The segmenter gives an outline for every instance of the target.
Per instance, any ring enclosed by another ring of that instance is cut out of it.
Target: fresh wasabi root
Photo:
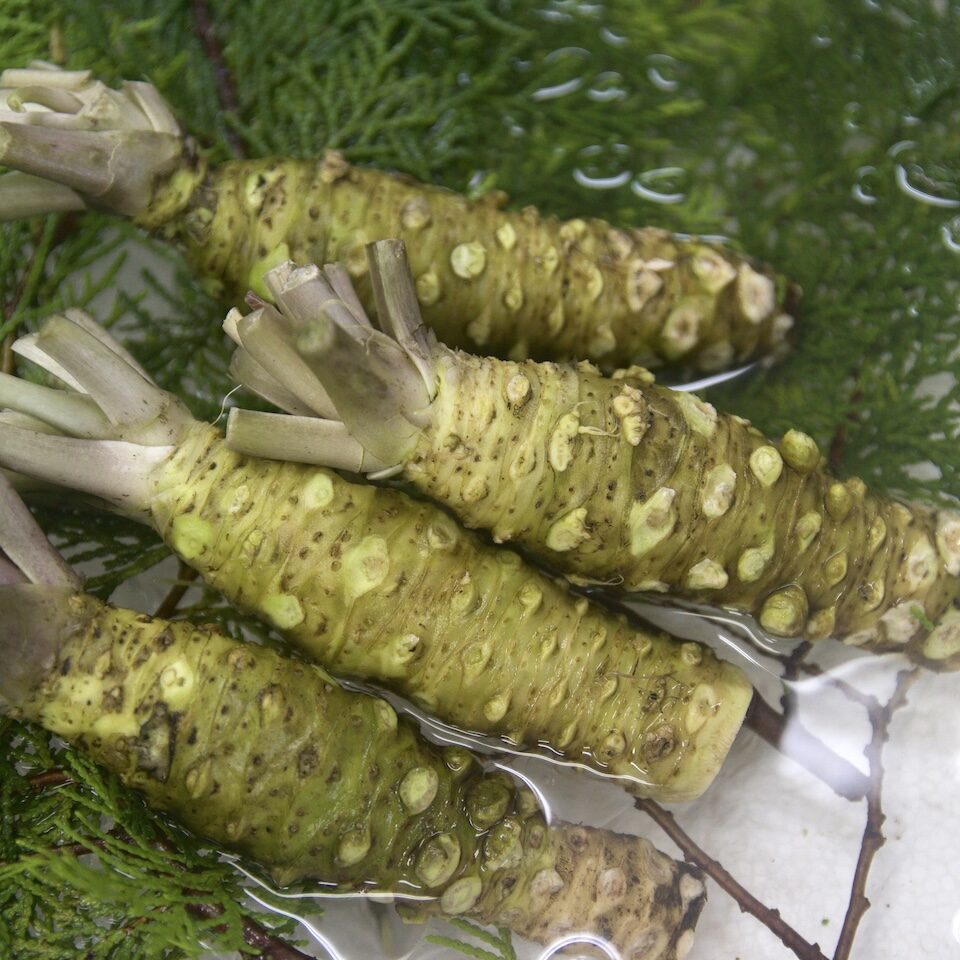
[[[296,348],[328,392],[347,427],[371,458],[390,465],[421,491],[452,509],[470,527],[489,529],[498,542],[515,541],[568,574],[631,591],[659,591],[707,603],[749,611],[774,635],[815,640],[831,636],[874,651],[899,650],[928,667],[960,669],[960,616],[953,606],[960,592],[960,513],[900,503],[868,492],[858,477],[842,481],[828,473],[814,439],[793,429],[775,444],[741,418],[723,415],[693,395],[657,387],[647,372],[635,369],[608,380],[589,364],[563,365],[478,359],[434,344],[420,326],[401,247],[396,241],[371,245],[371,261],[385,333],[371,330],[353,337],[315,269],[282,266],[266,277]]]
[[[248,458],[228,449],[216,429],[193,421],[183,407],[130,366],[107,335],[82,314],[51,318],[37,335],[14,345],[76,388],[72,392],[50,390],[0,375],[0,400],[73,436],[63,437],[0,421],[0,465],[103,498],[154,527],[182,558],[239,605],[279,627],[301,651],[337,674],[364,678],[390,688],[456,726],[543,748],[617,778],[639,795],[679,801],[699,795],[713,779],[742,721],[752,693],[742,673],[697,644],[682,644],[663,634],[635,629],[570,594],[508,551],[489,547],[430,504],[412,501],[397,491],[349,483],[327,470]],[[299,450],[306,440],[340,464],[363,470],[367,461],[359,444],[345,435],[289,432],[283,426],[323,422],[269,416],[267,429],[250,443],[284,440]],[[232,312],[228,326],[241,342],[286,353],[276,311],[265,307],[244,318]],[[282,389],[300,394],[304,407],[330,405],[325,393],[301,388],[311,375],[294,366]],[[260,384],[270,384],[270,357],[259,370]],[[338,287],[344,277],[330,271]]]
[[[249,287],[262,293],[265,270],[289,258],[301,263],[344,261],[367,308],[374,302],[363,246],[377,238],[400,237],[409,242],[418,298],[425,321],[449,344],[515,358],[592,359],[611,369],[639,362],[651,367],[670,363],[711,372],[784,351],[795,289],[759,265],[729,249],[675,236],[657,228],[618,229],[601,220],[542,218],[532,206],[518,213],[502,210],[503,194],[473,202],[449,191],[416,183],[413,179],[352,166],[337,152],[328,152],[319,162],[282,159],[234,162],[210,168],[179,131],[168,107],[150,84],[126,84],[116,92],[91,79],[88,71],[63,72],[43,65],[0,73],[0,162],[31,176],[31,180],[0,181],[0,220],[85,205],[118,211],[179,244],[218,293],[237,302]]]
[[[194,831],[261,864],[279,884],[315,878],[342,891],[382,891],[412,898],[421,911],[506,925],[521,935],[543,943],[574,930],[607,937],[625,958],[681,958],[688,952],[706,891],[697,869],[658,853],[647,840],[546,821],[532,794],[501,774],[489,774],[462,748],[433,748],[383,700],[343,690],[320,669],[185,622],[171,622],[108,606],[81,592],[78,581],[49,546],[12,489],[0,477],[0,556],[17,577],[0,578],[1,641],[0,710],[40,724],[75,744]]]

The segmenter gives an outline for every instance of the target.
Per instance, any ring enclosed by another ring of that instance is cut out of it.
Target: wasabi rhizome
[[[16,342],[14,349],[74,388],[61,391],[0,374],[0,403],[44,422],[40,430],[23,421],[0,423],[0,465],[109,500],[113,507],[154,527],[175,552],[241,608],[260,616],[284,632],[296,647],[337,674],[367,679],[388,687],[455,726],[507,738],[514,745],[537,746],[613,776],[639,795],[675,800],[695,798],[711,783],[739,728],[753,693],[742,672],[697,643],[681,643],[662,633],[635,628],[568,592],[508,550],[486,545],[431,504],[411,499],[399,491],[348,482],[329,469],[250,458],[230,450],[216,428],[196,421],[174,397],[156,387],[114,339],[80,311],[70,311]],[[326,444],[339,466],[361,467],[360,447],[341,430]],[[236,322],[241,337],[259,343],[275,311],[266,307]]]
[[[477,201],[394,174],[352,166],[336,151],[314,162],[285,159],[234,161],[211,166],[182,133],[168,105],[150,83],[132,82],[115,91],[92,79],[89,71],[61,71],[44,62],[0,73],[0,162],[24,172],[0,177],[0,220],[91,206],[124,214],[149,230],[176,242],[219,293],[236,301],[250,288],[262,293],[264,272],[290,257],[298,263],[343,261],[355,280],[362,302],[373,305],[363,246],[370,241],[395,237],[407,240],[424,319],[450,344],[516,358],[593,359],[610,369],[640,362],[651,367],[672,362],[709,371],[783,352],[797,290],[769,270],[726,247],[678,237],[658,228],[622,229],[598,219],[559,220],[540,216],[533,206],[516,213],[501,209],[507,198],[499,193]]]
[[[546,944],[570,928],[605,937],[629,960],[679,960],[688,953],[706,892],[698,870],[661,854],[645,839],[546,820],[532,793],[501,773],[488,773],[464,749],[433,747],[382,699],[344,690],[318,667],[283,657],[271,648],[237,641],[217,631],[109,606],[82,591],[80,581],[50,546],[6,478],[0,475],[0,603],[5,627],[0,643],[5,668],[0,677],[0,712],[36,722],[68,740],[198,834],[254,860],[280,884],[317,878],[339,891],[391,892],[416,913],[470,916]]]
[[[345,307],[316,267],[283,266],[266,275],[280,313],[274,327],[315,376],[303,389],[324,388],[364,454],[450,509],[469,527],[488,529],[497,542],[516,542],[563,572],[621,592],[652,591],[752,612],[770,634],[816,640],[832,636],[873,651],[898,650],[928,667],[960,668],[960,617],[953,604],[960,593],[960,513],[905,503],[870,492],[858,477],[840,480],[829,472],[813,438],[793,429],[776,443],[739,417],[722,414],[695,395],[657,386],[648,372],[634,368],[606,378],[587,361],[576,365],[477,358],[438,344],[422,325],[402,243],[385,241],[371,245],[371,271],[383,333]],[[283,432],[259,415],[233,412],[227,442],[266,456],[297,456],[283,436],[302,433],[307,421],[295,417]],[[259,342],[250,341],[244,366],[268,362]],[[274,367],[273,375],[289,386],[295,382]]]

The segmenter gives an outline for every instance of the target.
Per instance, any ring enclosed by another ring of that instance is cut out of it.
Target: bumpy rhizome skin
[[[97,495],[154,527],[178,555],[241,607],[274,624],[301,651],[335,673],[380,683],[455,726],[505,738],[513,745],[534,746],[621,778],[624,786],[641,795],[681,801],[699,795],[712,781],[743,719],[753,693],[742,672],[702,646],[636,627],[577,597],[508,551],[487,545],[430,503],[412,500],[400,491],[347,481],[331,470],[244,456],[228,449],[216,428],[196,422],[174,398],[155,387],[89,318],[77,312],[49,320],[38,335],[19,342],[17,349],[67,376],[82,376],[90,396],[39,387],[0,376],[0,400],[78,437],[50,436],[20,425],[0,424],[0,464]]]
[[[267,274],[279,325],[300,362],[331,397],[342,424],[381,470],[385,464],[426,495],[448,507],[469,527],[489,530],[495,542],[519,544],[557,570],[621,593],[650,591],[753,613],[769,634],[815,640],[832,636],[875,651],[898,650],[928,667],[960,668],[960,617],[954,605],[960,592],[960,513],[897,501],[868,490],[861,479],[833,476],[812,437],[793,429],[774,442],[740,417],[723,414],[695,395],[658,386],[649,372],[635,367],[606,378],[591,363],[563,364],[476,357],[439,345],[421,324],[401,243],[371,244],[371,267],[379,283],[378,312],[385,332],[356,324],[357,305],[340,309],[329,278],[315,268],[284,265]],[[227,440],[242,450],[245,423],[255,426],[253,414],[234,416]],[[260,343],[240,343],[257,360]]]
[[[0,679],[0,712],[31,720],[67,739],[198,834],[256,861],[280,884],[319,878],[331,890],[394,893],[420,914],[466,915],[547,943],[571,928],[602,936],[632,960],[678,960],[687,953],[706,894],[698,870],[658,853],[647,840],[546,820],[532,793],[504,774],[488,772],[463,748],[435,748],[381,699],[343,690],[320,668],[182,621],[172,622],[109,606],[81,591],[79,580],[58,558],[4,477],[0,477],[0,600],[6,625],[0,644],[6,668]]]
[[[262,293],[264,272],[290,257],[300,263],[342,261],[355,279],[362,301],[372,307],[373,293],[366,271],[365,243],[395,236],[409,243],[417,294],[426,321],[450,344],[505,356],[551,359],[590,358],[610,369],[639,363],[715,371],[759,357],[782,355],[798,290],[770,270],[727,247],[672,235],[658,228],[618,228],[600,219],[557,220],[528,207],[516,212],[504,208],[506,196],[498,192],[475,201],[406,177],[351,165],[336,151],[307,162],[283,158],[234,161],[211,166],[180,129],[169,107],[151,84],[127,83],[117,92],[92,79],[88,71],[64,72],[40,65],[31,70],[6,70],[0,77],[0,98],[12,106],[0,125],[0,162],[23,172],[0,184],[0,218],[89,206],[110,209],[177,243],[217,294],[238,302],[249,288]]]

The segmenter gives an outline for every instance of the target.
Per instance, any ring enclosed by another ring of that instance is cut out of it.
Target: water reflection
[[[537,960],[546,960],[561,955],[568,955],[569,948],[584,946],[597,948],[602,954],[611,960],[622,960],[620,952],[607,940],[588,933],[573,933],[560,938],[539,954]]]
[[[246,879],[265,891],[272,897],[283,900],[328,900],[332,901],[367,900],[389,903],[398,901],[409,902],[431,902],[437,900],[435,896],[398,889],[379,889],[341,890],[337,885],[319,880],[312,880],[300,890],[288,891],[276,889],[245,867],[236,856],[222,853],[221,858]]]
[[[863,165],[856,170],[857,181],[852,188],[852,196],[860,203],[867,205],[875,204],[877,200],[875,193],[875,183],[877,172],[876,166],[870,165]]]
[[[686,175],[682,167],[668,166],[649,170],[637,176],[631,183],[631,189],[635,195],[644,200],[660,204],[671,205],[683,202],[685,198],[682,185]]]
[[[843,113],[843,124],[845,128],[852,131],[857,130],[862,126],[863,120],[863,109],[861,103],[854,101],[850,101],[844,106]]]
[[[596,78],[594,82],[587,91],[587,97],[596,102],[607,103],[624,99],[628,93],[622,85],[623,77],[615,71],[602,71]]]
[[[601,30],[600,34],[604,42],[614,47],[621,47],[628,43],[627,37],[617,34],[607,26],[603,26]]]
[[[629,183],[633,171],[620,169],[630,154],[630,148],[621,142],[608,145],[593,144],[584,148],[580,151],[581,164],[574,169],[573,178],[580,185],[591,189],[600,190],[615,189]]]
[[[531,96],[534,101],[541,102],[558,99],[576,91],[580,89],[584,82],[584,77],[578,74],[567,80],[545,86],[534,91]],[[569,46],[553,50],[544,59],[544,64],[549,65],[570,62],[571,66],[589,60],[591,56],[590,51],[583,47]]]
[[[583,81],[583,77],[576,77],[562,83],[541,88],[537,90],[531,95],[533,100],[538,101],[544,101],[558,98],[574,92],[582,87]]]
[[[328,955],[333,960],[352,960],[356,956],[351,953],[343,954],[338,950],[330,939],[317,926],[304,916],[281,908],[264,900],[251,890],[245,889],[244,892],[247,897],[262,908],[271,913],[296,921]]]
[[[945,247],[952,252],[956,253],[960,253],[960,217],[956,217],[944,223],[941,227],[941,236]]]
[[[580,185],[591,189],[604,190],[619,188],[629,182],[632,175],[630,171],[623,171],[619,174],[603,177],[590,176],[579,167],[573,170],[573,179]]]
[[[667,383],[666,385],[673,389],[688,392],[704,390],[747,375],[759,368],[759,362],[754,362],[745,365],[695,379],[691,381]]]
[[[534,780],[514,768],[495,761],[492,766],[505,772],[509,775],[521,780],[533,793],[537,800],[544,817],[545,821],[548,825],[552,823],[554,818],[551,805],[547,798],[546,794]]]
[[[678,76],[681,64],[675,58],[664,54],[653,54],[647,58],[647,76],[651,83],[659,90],[670,93],[677,91],[679,87],[679,81]]]
[[[931,193],[916,184],[920,182],[929,187],[935,185],[939,187],[944,186],[938,183],[933,184],[920,165],[916,163],[909,164],[897,164],[895,168],[895,178],[897,186],[910,198],[930,206],[944,208],[955,208],[960,207],[960,200]]]

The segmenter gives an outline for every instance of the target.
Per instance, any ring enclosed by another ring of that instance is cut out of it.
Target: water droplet
[[[537,11],[537,15],[548,22],[561,23],[570,23],[574,19],[572,14],[560,9],[555,9],[545,8]]]
[[[546,63],[551,63],[573,58],[583,60],[589,59],[591,55],[589,50],[583,47],[577,46],[565,46],[552,51],[546,55],[544,59]]]
[[[565,954],[570,947],[578,947],[583,946],[592,947],[611,960],[619,960],[620,954],[612,944],[605,938],[590,933],[571,933],[551,941],[550,945],[540,954],[538,960],[552,960]],[[580,954],[580,950],[575,951]]]
[[[632,175],[632,171],[621,169],[630,152],[629,146],[619,143],[610,145],[592,145],[582,149],[579,154],[582,162],[573,170],[573,178],[580,185],[588,188],[605,190],[618,188],[628,183]]]
[[[606,26],[601,29],[601,38],[608,44],[615,47],[621,47],[627,43],[627,37],[615,33]]]
[[[901,140],[890,147],[887,152],[888,156],[895,157],[917,146],[916,142],[911,140]]]
[[[647,57],[647,76],[651,83],[658,89],[665,92],[675,92],[679,86],[679,79],[678,74],[682,64],[674,58],[665,54],[654,54]]]
[[[862,105],[858,102],[854,101],[849,101],[844,107],[842,113],[842,121],[845,128],[852,131],[860,128],[862,123],[863,111]]]
[[[631,172],[627,171],[608,177],[591,177],[579,168],[576,168],[573,173],[574,180],[580,185],[586,187],[594,189],[613,189],[624,185],[630,180]]]
[[[960,253],[960,216],[956,216],[942,225],[941,230],[941,237],[945,246],[952,252],[956,253]]]
[[[640,174],[631,182],[631,189],[639,198],[652,202],[669,205],[683,202],[685,198],[683,188],[686,177],[685,171],[679,167],[663,167],[653,169]]]
[[[544,64],[556,64],[570,61],[563,69],[573,73],[577,68],[578,63],[590,59],[590,52],[584,48],[571,46],[560,48],[549,53],[544,59]],[[576,91],[583,85],[584,78],[578,75],[564,81],[542,87],[532,93],[532,99],[538,102],[556,99]]]
[[[610,102],[624,99],[627,95],[626,89],[620,85],[623,79],[621,75],[614,71],[604,71],[598,75],[592,85],[587,91],[588,98],[596,102]]]
[[[503,121],[509,133],[516,138],[522,137],[526,132],[524,127],[513,117],[509,115],[504,115]]]
[[[875,187],[877,168],[871,165],[860,166],[856,172],[857,180],[851,190],[852,196],[860,203],[867,205],[876,203]]]
[[[913,162],[897,164],[895,168],[895,178],[897,185],[908,197],[930,206],[945,208],[960,208],[960,199],[954,196],[945,196],[944,194],[957,192],[957,187],[927,175],[920,163]]]
[[[541,101],[556,99],[576,91],[582,86],[583,80],[581,77],[577,77],[563,83],[551,86],[540,88],[531,95],[533,100],[540,102]]]

